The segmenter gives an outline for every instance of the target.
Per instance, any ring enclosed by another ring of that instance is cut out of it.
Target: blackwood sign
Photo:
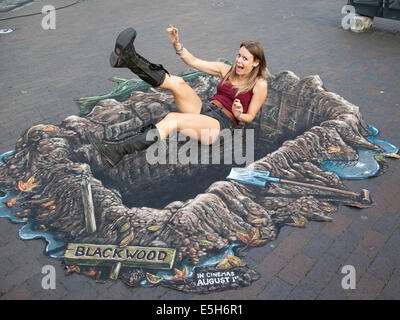
[[[176,251],[176,249],[156,247],[145,247],[133,246],[121,247],[113,245],[81,244],[75,243],[69,243],[64,255],[65,261],[67,265],[112,265],[117,262],[121,262],[123,266],[150,268],[151,269],[171,269],[174,262]]]

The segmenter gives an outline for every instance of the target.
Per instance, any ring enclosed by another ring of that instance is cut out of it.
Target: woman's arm
[[[253,89],[253,96],[250,102],[249,107],[246,113],[243,113],[243,108],[239,100],[237,104],[236,99],[232,108],[233,113],[238,120],[242,122],[248,123],[252,122],[252,121],[263,104],[267,96],[268,90],[268,82],[264,79],[259,79]]]
[[[179,41],[178,29],[170,25],[167,29],[169,36],[170,41],[181,58],[185,64],[195,69],[205,73],[220,77],[222,80],[225,76],[230,70],[231,66],[222,62],[212,61],[207,61],[199,59],[195,57],[185,48],[182,45]]]
[[[195,57],[185,48],[180,56],[183,61],[189,66],[195,69],[205,73],[210,74],[214,76],[218,76],[222,80],[231,68],[231,66],[222,62],[214,61],[206,61]]]

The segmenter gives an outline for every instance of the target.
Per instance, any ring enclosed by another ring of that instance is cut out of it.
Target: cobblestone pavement
[[[221,57],[233,59],[240,42],[245,39],[257,39],[265,46],[270,72],[275,73],[285,70],[291,70],[301,77],[318,73],[329,91],[336,92],[352,103],[360,107],[365,120],[381,130],[380,137],[400,146],[400,104],[399,94],[400,54],[400,21],[375,19],[373,31],[363,34],[357,34],[341,29],[341,9],[346,0],[254,0],[245,3],[238,0],[219,0],[185,1],[165,0],[156,4],[143,0],[88,0],[56,12],[56,30],[42,30],[41,15],[1,21],[0,26],[14,29],[13,33],[0,36],[0,153],[12,150],[19,135],[30,126],[38,124],[58,124],[68,116],[80,113],[72,98],[107,93],[114,87],[107,77],[114,76],[133,78],[129,71],[112,69],[108,63],[109,53],[119,30],[132,25],[138,30],[137,49],[152,61],[164,64],[172,74],[184,71],[186,67],[175,54],[169,43],[165,29],[170,22],[180,29],[182,43],[198,57],[211,60]],[[128,288],[120,282],[97,283],[86,277],[77,275],[65,276],[59,262],[43,255],[44,240],[21,241],[18,237],[19,225],[0,218],[0,299],[351,299],[400,299],[400,285],[400,161],[388,160],[389,170],[385,175],[365,180],[345,182],[351,190],[369,189],[376,202],[376,207],[360,210],[344,207],[335,216],[334,222],[326,223],[313,222],[305,229],[283,228],[278,239],[263,247],[251,250],[247,259],[248,263],[261,274],[261,278],[249,287],[231,291],[206,295],[185,294],[163,288]],[[41,272],[43,265],[55,265],[57,280],[55,290],[45,290],[40,286],[43,276]],[[344,290],[341,286],[343,265],[354,265],[356,272],[356,290]],[[19,10],[0,14],[0,18],[36,12],[51,1],[38,1]],[[56,7],[75,2],[71,1],[53,1]]]

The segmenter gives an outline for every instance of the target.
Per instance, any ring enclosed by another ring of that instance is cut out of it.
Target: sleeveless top
[[[253,91],[252,89],[246,92],[242,93],[235,97],[237,90],[227,79],[224,84],[222,79],[221,82],[218,84],[216,94],[208,101],[217,100],[222,103],[223,106],[231,112],[232,112],[232,104],[235,99],[239,99],[243,107],[243,113],[246,113],[251,100],[253,95]]]

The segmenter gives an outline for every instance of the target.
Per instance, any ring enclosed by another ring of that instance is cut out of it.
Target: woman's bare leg
[[[166,74],[165,81],[158,87],[168,90],[172,92],[174,96],[175,102],[179,112],[184,113],[200,114],[202,103],[201,99],[195,92],[184,80],[184,79],[178,76],[170,75]]]
[[[171,112],[159,122],[156,124],[161,140],[165,139],[171,132],[176,130],[184,134],[199,141],[203,144],[209,145],[215,142],[219,136],[220,132],[220,126],[219,121],[206,115]]]

